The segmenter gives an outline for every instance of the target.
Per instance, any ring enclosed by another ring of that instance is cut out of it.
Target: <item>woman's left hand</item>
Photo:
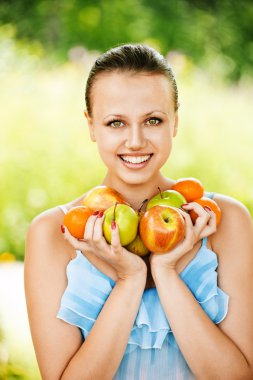
[[[180,258],[190,251],[199,240],[212,234],[216,231],[216,216],[214,212],[209,208],[204,208],[194,201],[183,206],[184,210],[189,211],[194,210],[198,216],[194,226],[192,222],[190,215],[186,212],[179,208],[178,211],[181,213],[185,220],[185,236],[183,240],[179,243],[170,251],[166,253],[156,253],[154,252],[150,254],[149,258],[151,270],[160,267],[164,267],[170,269],[175,269],[176,265]]]

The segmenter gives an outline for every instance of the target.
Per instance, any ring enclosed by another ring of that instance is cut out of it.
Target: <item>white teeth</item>
[[[120,156],[124,161],[135,164],[141,163],[147,161],[151,156],[152,155],[147,155],[145,156],[141,156],[137,157],[131,156]]]

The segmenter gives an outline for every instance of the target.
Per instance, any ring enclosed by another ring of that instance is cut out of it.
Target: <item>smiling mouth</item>
[[[123,155],[119,155],[120,159],[126,163],[133,164],[142,164],[150,160],[150,158],[154,155],[152,154],[154,153],[140,156],[133,156]]]

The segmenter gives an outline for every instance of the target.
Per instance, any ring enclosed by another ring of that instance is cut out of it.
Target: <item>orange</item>
[[[72,236],[73,236],[78,239],[79,239],[83,238],[84,234],[85,227],[88,219],[93,213],[93,210],[88,207],[84,206],[77,206],[72,208],[65,214],[63,223],[68,229]]]
[[[193,202],[195,202],[199,204],[203,207],[206,206],[210,207],[212,211],[216,214],[216,224],[217,226],[220,222],[222,213],[220,208],[216,202],[212,199],[205,197],[200,198],[202,199],[198,199]],[[190,216],[192,220],[193,224],[195,224],[195,222],[198,216],[192,209],[190,212]]]
[[[177,180],[175,184],[171,187],[172,190],[176,190],[177,191],[183,195],[187,202],[192,202],[204,196],[204,188],[202,184],[198,179],[194,178],[182,178],[178,180]]]

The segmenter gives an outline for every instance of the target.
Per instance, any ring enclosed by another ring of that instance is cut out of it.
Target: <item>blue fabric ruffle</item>
[[[102,308],[114,286],[115,282],[92,265],[81,252],[77,251],[77,257],[70,262],[67,267],[67,271],[68,285],[62,297],[60,308],[58,312],[57,317],[67,322],[80,328],[85,339],[92,328]],[[217,282],[217,274],[216,269],[218,265],[217,256],[215,253],[206,247],[206,239],[203,239],[203,243],[200,249],[194,258],[180,274],[181,279],[183,280],[197,300],[202,308],[213,322],[217,324],[221,322],[227,315],[229,296],[218,287]],[[156,288],[151,288],[144,291],[139,310],[130,335],[127,349],[129,353],[136,346],[146,349],[154,348],[161,349],[164,342],[167,338],[169,343],[176,345],[170,326],[162,307]]]

